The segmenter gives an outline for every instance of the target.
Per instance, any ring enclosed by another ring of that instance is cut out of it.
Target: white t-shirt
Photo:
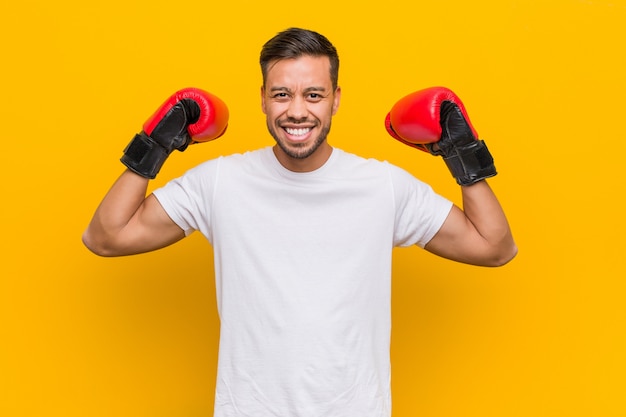
[[[284,169],[269,147],[255,151],[223,157],[203,163],[154,193],[168,214],[187,234],[197,229],[208,238],[214,249],[217,298],[221,327],[214,417],[389,417],[391,413],[390,366],[389,359],[391,320],[391,254],[394,246],[425,245],[441,227],[453,204],[403,170],[385,162],[361,158],[335,148],[324,166],[313,172],[297,173]]]

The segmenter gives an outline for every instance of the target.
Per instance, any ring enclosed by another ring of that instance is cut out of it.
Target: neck
[[[317,170],[325,164],[331,156],[333,148],[325,141],[313,154],[305,158],[294,158],[285,153],[278,145],[274,145],[273,151],[277,159],[285,169],[295,172],[311,172]]]

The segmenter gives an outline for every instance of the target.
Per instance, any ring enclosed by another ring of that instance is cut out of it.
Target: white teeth
[[[306,134],[312,129],[308,128],[300,128],[296,129],[292,128],[285,128],[288,134],[295,136],[301,136]]]

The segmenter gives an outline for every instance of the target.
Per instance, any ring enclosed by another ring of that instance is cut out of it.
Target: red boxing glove
[[[460,185],[469,185],[497,174],[492,157],[484,142],[478,139],[478,134],[471,124],[463,103],[451,90],[443,87],[434,87],[415,92],[399,100],[392,108],[385,120],[386,129],[391,136],[403,143],[438,156],[442,156],[452,174]]]
[[[212,94],[196,88],[187,88],[177,92],[167,99],[143,125],[143,131],[137,134],[125,149],[121,162],[134,172],[146,178],[154,179],[167,158],[174,149],[184,151],[189,144],[214,140],[223,135],[227,127],[229,114],[228,109],[224,102]]]

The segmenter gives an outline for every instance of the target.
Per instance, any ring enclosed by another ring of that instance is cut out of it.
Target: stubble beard
[[[279,127],[277,128],[268,122],[268,130],[278,145],[285,154],[291,158],[300,160],[308,158],[315,153],[315,152],[326,140],[330,130],[330,123],[322,128],[319,134],[312,144],[306,143],[286,143],[286,141],[282,140],[277,133],[276,129],[282,129]]]

